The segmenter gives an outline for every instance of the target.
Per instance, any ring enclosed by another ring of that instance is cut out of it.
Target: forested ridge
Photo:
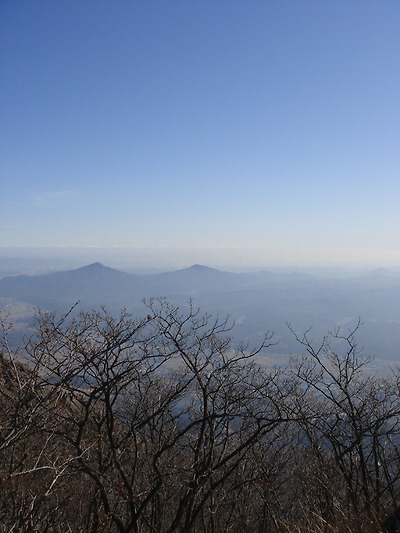
[[[66,315],[37,311],[34,333],[19,350],[11,349],[6,341],[10,326],[4,318],[0,366],[0,532],[143,533],[223,532],[278,533],[290,532],[369,533],[396,531],[394,514],[400,499],[400,368],[384,374],[373,374],[369,365],[371,359],[357,345],[358,324],[352,331],[334,330],[315,343],[311,332],[292,332],[300,348],[286,368],[263,368],[254,360],[256,355],[276,342],[272,333],[267,333],[263,343],[254,349],[246,345],[233,347],[230,337],[231,321],[202,314],[192,303],[178,308],[164,299],[148,300],[145,318],[134,318],[123,309],[119,316],[110,315],[105,308]]]

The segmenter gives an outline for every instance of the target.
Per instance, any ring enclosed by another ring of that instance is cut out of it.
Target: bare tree
[[[10,349],[8,341],[9,324],[6,317],[1,316],[2,333],[0,363],[0,523],[5,522],[9,524],[10,531],[39,531],[49,516],[48,510],[45,509],[44,502],[49,500],[54,488],[65,471],[68,463],[56,450],[57,446],[54,432],[45,429],[53,425],[52,416],[55,398],[50,399],[49,391],[42,388],[36,367],[31,368],[21,362],[23,352],[17,353]]]
[[[63,449],[62,460],[52,458],[57,474],[53,481],[63,488],[63,480],[74,474],[76,487],[84,482],[87,507],[81,510],[81,522],[87,523],[86,530],[130,532],[149,531],[190,531],[199,526],[209,530],[216,509],[226,508],[227,493],[232,504],[233,495],[254,478],[254,473],[243,468],[248,453],[268,434],[272,435],[283,421],[276,373],[267,374],[251,361],[257,352],[271,343],[271,335],[267,335],[263,344],[252,352],[243,346],[233,349],[227,336],[231,326],[227,319],[221,321],[200,313],[191,303],[183,310],[169,305],[165,300],[153,300],[148,303],[147,318],[134,321],[125,310],[117,319],[112,317],[104,310],[80,313],[78,317],[57,319],[55,315],[41,312],[37,317],[37,332],[27,345],[27,352],[35,367],[39,389],[45,394],[49,415],[40,432],[48,439],[56,438],[58,450]],[[218,529],[224,522],[232,522],[232,513],[219,514]],[[66,516],[66,523],[74,525],[74,517]]]
[[[367,370],[368,359],[358,349],[355,338],[359,325],[346,335],[338,330],[326,336],[317,347],[308,333],[294,334],[306,354],[293,358],[289,368],[265,370],[254,362],[254,356],[274,342],[270,333],[255,350],[246,346],[232,347],[229,335],[233,322],[203,314],[190,302],[180,309],[159,298],[148,302],[145,318],[135,319],[125,310],[113,317],[104,308],[75,314],[75,309],[63,316],[40,311],[36,317],[36,331],[23,348],[31,366],[22,365],[8,345],[6,325],[0,369],[0,532],[147,533],[218,533],[222,531],[269,533],[300,532],[359,533],[374,532],[380,520],[395,508],[400,486],[399,436],[400,428],[399,372],[380,377]]]
[[[400,473],[398,456],[400,409],[398,377],[377,375],[366,368],[372,359],[364,355],[357,345],[355,336],[360,326],[359,322],[353,330],[343,335],[339,329],[327,335],[316,348],[308,333],[300,335],[293,332],[300,344],[306,349],[307,355],[293,359],[291,372],[297,382],[298,389],[293,408],[301,430],[297,445],[302,454],[310,457],[307,461],[307,477],[316,480],[308,485],[316,488],[318,494],[324,496],[316,511],[321,520],[331,526],[349,519],[350,509],[357,520],[359,531],[365,531],[369,524],[378,523],[386,508],[395,505],[399,492]],[[349,530],[356,531],[354,523]]]

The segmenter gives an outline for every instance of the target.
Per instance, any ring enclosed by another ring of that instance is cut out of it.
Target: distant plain
[[[246,272],[232,272],[200,265],[161,272],[162,268],[128,268],[124,271],[96,263],[77,268],[73,260],[60,260],[46,261],[8,258],[1,261],[0,274],[0,310],[14,323],[9,342],[15,346],[32,331],[32,319],[35,307],[63,314],[79,301],[76,310],[87,310],[104,305],[115,315],[124,306],[135,316],[143,316],[147,312],[143,299],[164,297],[174,304],[185,307],[191,298],[202,312],[221,317],[230,316],[232,329],[229,333],[233,340],[233,345],[243,342],[253,348],[260,344],[266,331],[273,331],[278,343],[260,354],[260,361],[266,365],[287,363],[291,354],[301,353],[301,347],[295,341],[288,328],[288,323],[298,333],[310,330],[309,335],[317,345],[327,332],[340,328],[345,335],[361,320],[362,325],[357,333],[357,341],[364,353],[375,357],[373,368],[382,369],[400,361],[400,273],[395,269],[343,269],[281,268],[257,270],[249,268]]]

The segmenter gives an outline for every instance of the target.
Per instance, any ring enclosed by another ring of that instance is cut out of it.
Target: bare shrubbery
[[[377,532],[380,521],[395,508],[399,493],[399,373],[380,378],[365,371],[368,360],[358,353],[353,331],[344,337],[338,331],[327,337],[317,348],[307,335],[296,336],[306,355],[294,358],[288,369],[266,370],[254,363],[254,355],[274,341],[271,335],[252,353],[244,346],[233,350],[228,336],[230,324],[202,314],[191,305],[180,309],[163,300],[150,301],[145,319],[135,320],[124,310],[118,318],[112,317],[104,309],[58,319],[54,314],[39,312],[36,318],[36,332],[23,349],[30,366],[23,366],[7,344],[5,327],[0,373],[0,531],[9,532],[202,532]]]

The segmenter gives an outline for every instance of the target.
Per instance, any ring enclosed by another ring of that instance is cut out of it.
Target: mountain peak
[[[103,264],[99,262],[95,262],[95,263],[90,264],[82,268],[92,269],[92,270],[96,269],[97,270],[106,268]]]
[[[190,267],[189,266],[189,270],[196,271],[209,271],[216,270],[212,268],[204,265],[199,264],[195,264]]]
[[[75,270],[75,272],[87,275],[99,275],[104,276],[102,275],[119,274],[125,274],[115,269],[107,266],[106,266],[99,262],[97,262],[81,267]]]
[[[63,274],[73,273],[80,274],[97,273],[104,272],[109,268],[98,262],[96,262],[91,264],[80,267],[70,271],[64,271]],[[59,273],[55,273],[56,275]]]

